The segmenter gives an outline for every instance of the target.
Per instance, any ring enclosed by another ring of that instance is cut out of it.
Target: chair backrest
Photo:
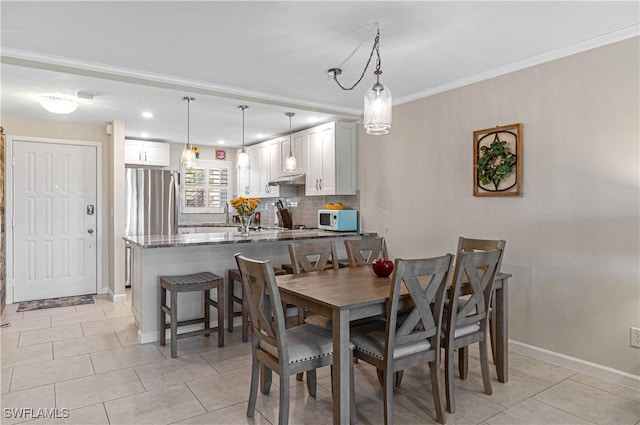
[[[243,282],[245,293],[249,308],[250,320],[252,328],[252,341],[254,349],[267,345],[275,349],[266,352],[278,351],[281,364],[288,364],[288,350],[284,349],[286,342],[285,319],[274,271],[271,261],[263,261],[255,260],[245,257],[238,253],[235,257]]]
[[[450,291],[447,326],[447,331],[452,337],[457,327],[476,323],[480,323],[482,329],[486,327],[487,314],[491,300],[495,278],[502,255],[503,250],[499,248],[491,251],[475,251],[463,252],[457,256],[452,287]],[[460,295],[467,295],[461,304]]]
[[[429,341],[430,346],[429,350],[434,349],[439,356],[440,349],[445,291],[449,281],[448,277],[454,262],[454,257],[451,253],[440,257],[408,260],[396,259],[394,269],[387,323],[386,346],[386,359],[393,359],[395,349],[402,350],[403,346],[425,340]],[[400,295],[402,287],[406,288],[412,302],[408,308],[406,299],[401,299]],[[401,309],[403,314],[409,313],[405,320],[398,327],[398,313]]]
[[[333,241],[323,241],[325,242],[302,243],[295,243],[289,244],[289,251],[294,274],[298,274],[307,272],[323,270],[327,268],[327,265],[330,259],[332,263],[332,268],[337,269],[339,268],[335,244]]]
[[[383,237],[376,237],[378,238],[373,238],[354,240],[344,240],[345,246],[350,268],[351,267],[371,264],[376,258],[388,258],[388,255],[385,241]]]
[[[500,259],[498,266],[498,272],[500,271],[502,258],[504,256],[504,252],[506,245],[506,240],[494,240],[474,239],[462,237],[459,237],[457,251],[458,255],[463,252],[486,251],[490,250],[494,250],[498,248],[502,249],[503,253]]]

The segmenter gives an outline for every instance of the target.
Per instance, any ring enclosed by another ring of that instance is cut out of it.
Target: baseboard
[[[580,372],[594,376],[598,378],[635,389],[640,391],[640,376],[635,375],[597,364],[573,357],[516,341],[509,339],[509,349],[513,351],[556,364]]]
[[[112,302],[116,303],[117,302],[122,302],[126,301],[127,297],[127,295],[125,294],[114,294],[111,290],[111,288],[109,288],[108,287],[107,292],[109,296],[112,300]]]
[[[159,336],[157,331],[150,332],[144,333],[139,330],[138,330],[137,334],[138,336],[138,340],[140,344],[143,344],[155,342],[159,340]]]

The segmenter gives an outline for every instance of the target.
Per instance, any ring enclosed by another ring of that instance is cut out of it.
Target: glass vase
[[[253,213],[249,215],[240,215],[240,221],[241,225],[240,227],[241,235],[244,236],[249,236],[249,227]]]

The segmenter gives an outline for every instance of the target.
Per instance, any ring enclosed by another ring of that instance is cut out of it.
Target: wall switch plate
[[[640,348],[640,328],[637,328],[631,327],[630,332],[630,345],[633,347]]]

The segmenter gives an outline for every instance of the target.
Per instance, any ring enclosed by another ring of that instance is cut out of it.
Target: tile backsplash
[[[260,213],[262,226],[277,226],[276,209],[275,204],[278,199],[282,200],[284,207],[288,209],[294,226],[301,225],[314,228],[317,227],[317,213],[318,209],[323,209],[327,203],[343,203],[347,209],[354,209],[359,210],[360,201],[359,192],[355,195],[311,196],[304,196],[304,188],[301,188],[298,192],[292,191],[286,194],[292,196],[282,196],[278,198],[264,198],[258,208]],[[225,214],[179,214],[179,224],[225,223]],[[230,207],[230,213],[229,220],[233,222],[234,209]],[[302,196],[297,196],[300,191]]]

